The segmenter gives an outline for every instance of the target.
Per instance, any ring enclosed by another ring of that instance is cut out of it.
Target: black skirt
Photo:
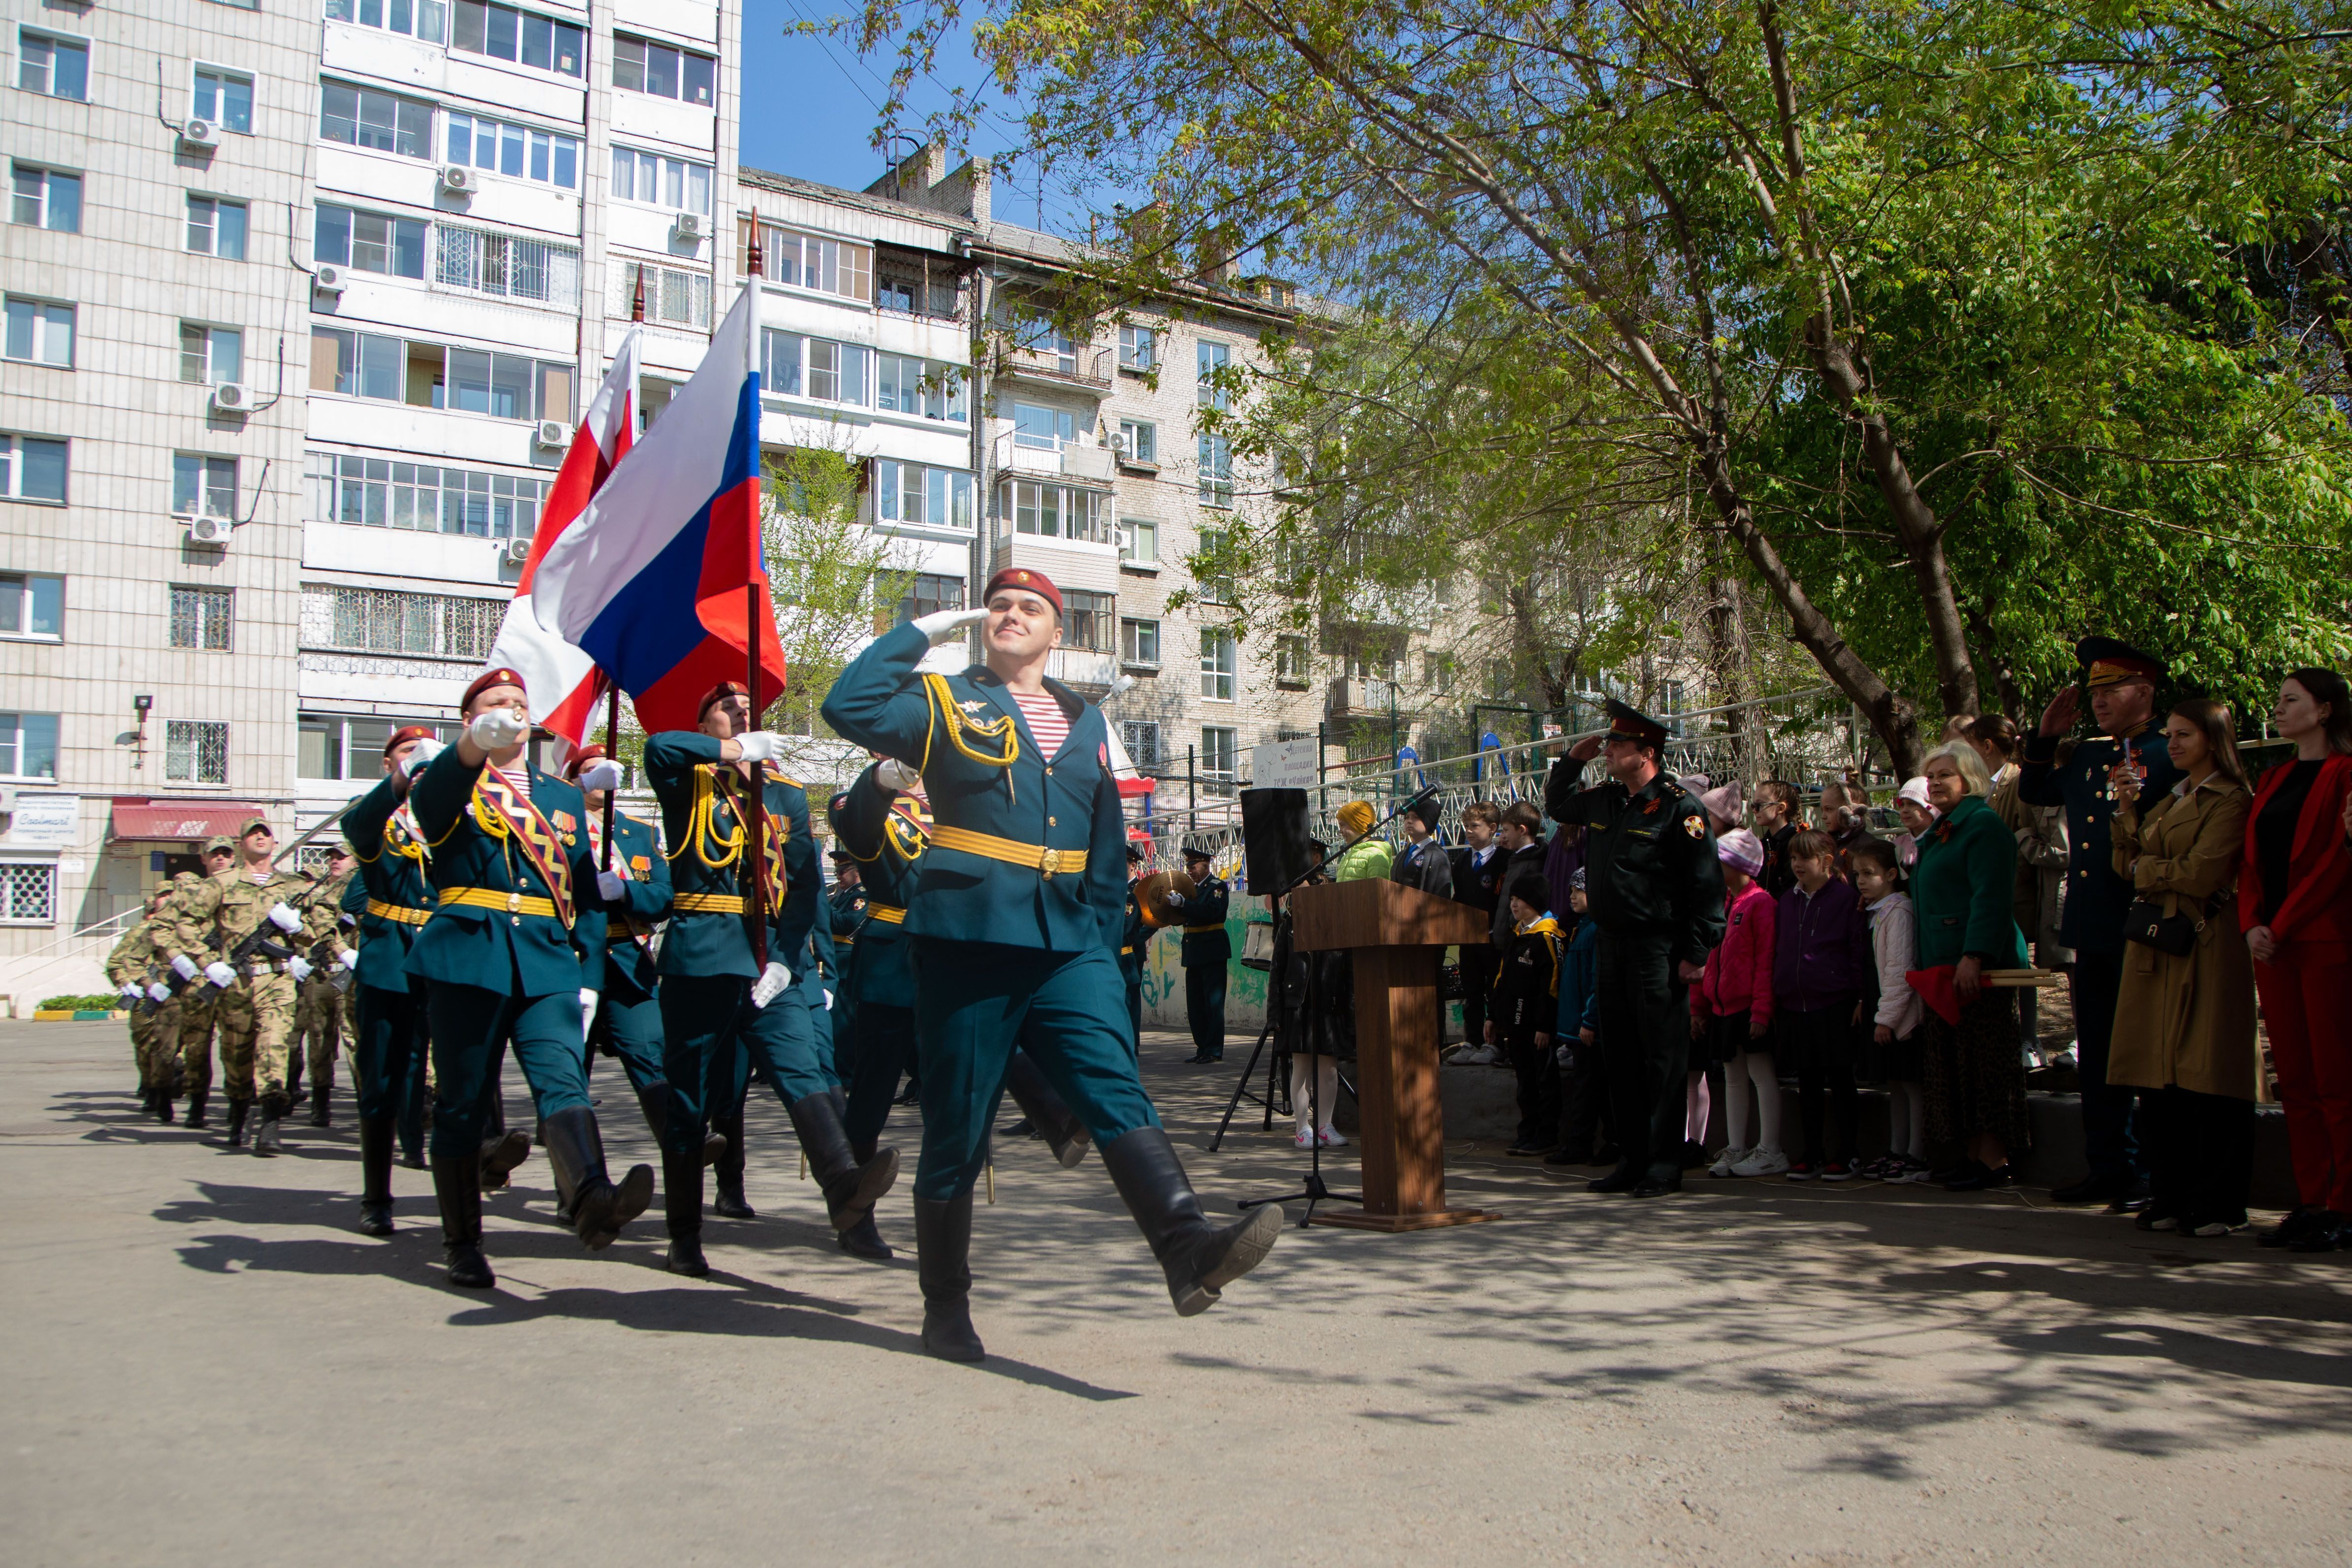
[[[1864,1039],[1858,1053],[1862,1066],[1857,1075],[1861,1081],[1871,1083],[1921,1082],[1924,1079],[1923,1030],[1916,1027],[1911,1035],[1880,1045],[1875,1038],[1876,1022],[1866,1017],[1861,1026]]]
[[[1774,1018],[1773,1039],[1776,1069],[1785,1075],[1853,1067],[1853,999],[1846,999],[1823,1009],[1779,1012]]]
[[[1732,1015],[1711,1016],[1700,1039],[1693,1043],[1687,1061],[1687,1071],[1700,1071],[1713,1066],[1729,1063],[1736,1057],[1752,1049],[1769,1051],[1773,1047],[1769,1032],[1762,1039],[1750,1039],[1750,1012],[1745,1009]]]

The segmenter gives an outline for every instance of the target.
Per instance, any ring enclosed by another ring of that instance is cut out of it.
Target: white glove
[[[301,928],[301,915],[284,901],[280,901],[273,906],[267,913],[267,918],[282,931],[291,935]]]
[[[758,763],[772,761],[779,754],[783,739],[774,732],[755,731],[735,738],[741,760]]]
[[[597,887],[601,898],[609,903],[621,901],[625,889],[625,880],[616,871],[599,871],[597,878]]]
[[[237,977],[236,971],[224,962],[215,962],[205,966],[204,973],[208,980],[216,986],[225,989],[234,984]]]
[[[599,759],[587,765],[582,772],[576,783],[583,791],[615,791],[623,785],[623,773],[618,764],[609,759]]]
[[[763,1008],[778,995],[782,994],[792,982],[792,973],[785,965],[771,960],[752,987],[751,997],[755,1007]]]
[[[896,758],[885,758],[875,767],[875,780],[882,789],[901,793],[911,791],[921,780],[919,770],[913,765]]]
[[[145,993],[148,997],[158,1004],[168,1002],[171,997],[171,992],[167,986],[159,982],[147,987]]]
[[[194,982],[201,972],[191,958],[184,953],[173,958],[171,967],[184,981]]]
[[[338,961],[345,969],[355,972],[359,960],[359,954],[357,949],[346,949],[339,954]]]
[[[934,647],[950,639],[969,626],[981,623],[986,618],[987,611],[983,608],[966,610],[943,610],[915,618],[910,624],[924,634]]]
[[[579,992],[583,1020],[583,1042],[592,1026],[600,999],[600,993],[595,990],[583,987]]]
[[[299,956],[296,956],[289,960],[289,972],[298,982],[307,981],[316,971],[314,966]]]
[[[835,1001],[835,994],[831,990],[821,990],[824,1011],[830,1012],[834,1008]]]
[[[467,735],[477,746],[487,752],[496,752],[513,746],[523,739],[529,730],[524,721],[517,718],[511,709],[499,707],[487,710],[474,718],[468,725]]]
[[[423,771],[445,749],[439,741],[429,738],[418,740],[404,763],[406,773],[412,779]]]
[[[122,984],[121,993],[123,997],[135,1000],[144,994],[144,989],[136,983],[126,982]]]

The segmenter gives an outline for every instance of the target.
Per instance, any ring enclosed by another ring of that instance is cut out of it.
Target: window
[[[61,641],[64,578],[58,576],[0,573],[0,637]]]
[[[578,139],[478,117],[453,112],[447,115],[446,156],[449,163],[567,189],[578,188],[580,144]]]
[[[310,390],[397,401],[402,395],[403,343],[400,339],[314,326],[311,359]]]
[[[673,99],[705,107],[714,106],[716,61],[711,58],[616,32],[614,37],[614,87]]]
[[[583,77],[584,52],[583,31],[574,25],[481,0],[457,0],[450,47],[577,79]]]
[[[1064,647],[1108,654],[1114,651],[1118,625],[1114,595],[1072,589],[1064,589],[1065,609],[1063,617]]]
[[[1203,627],[1200,635],[1201,695],[1205,699],[1223,701],[1234,701],[1237,651],[1236,640],[1228,630]]]
[[[1162,766],[1165,757],[1160,723],[1150,721],[1121,721],[1121,739],[1130,759],[1139,770],[1155,769]]]
[[[5,301],[5,358],[70,369],[73,363],[75,306],[8,295]]]
[[[367,149],[391,152],[420,160],[432,157],[432,107],[429,103],[331,81],[321,81],[320,136],[324,139]]]
[[[616,284],[614,315],[616,319],[631,319],[640,275],[644,283],[645,319],[649,321],[679,324],[698,330],[709,330],[711,319],[711,278],[706,273],[661,267],[622,259],[611,268]]]
[[[301,641],[306,645],[369,652],[414,655],[472,661],[488,658],[507,605],[505,600],[353,588],[305,587]]]
[[[87,100],[88,47],[85,41],[20,28],[18,89],[66,100]]]
[[[712,169],[708,165],[615,145],[613,149],[612,195],[614,199],[694,212],[707,216],[710,215]]]
[[[1200,406],[1222,410],[1229,407],[1229,393],[1222,380],[1229,371],[1231,353],[1229,345],[1203,341],[1196,345],[1197,402]]]
[[[233,132],[248,134],[252,133],[253,84],[251,76],[199,65],[194,68],[191,110],[192,118],[209,122]]]
[[[1308,682],[1308,640],[1302,635],[1283,635],[1276,637],[1275,654],[1275,679],[1279,686],[1304,687]]]
[[[245,203],[191,195],[186,199],[187,213],[185,247],[189,252],[243,261],[246,258],[248,211]]]
[[[453,348],[331,328],[314,326],[310,385],[312,392],[331,392],[509,419],[571,418],[572,412],[572,366],[516,355]]]
[[[1229,605],[1236,602],[1234,576],[1222,560],[1228,544],[1228,533],[1220,530],[1202,529],[1198,531],[1198,549],[1192,563],[1197,587],[1202,598],[1209,603]]]
[[[964,423],[968,416],[964,375],[958,367],[886,353],[877,356],[877,403],[883,409],[946,421]]]
[[[59,730],[58,715],[0,710],[0,777],[55,779]]]
[[[0,434],[0,498],[57,503],[66,502],[68,458],[67,440]]]
[[[873,479],[877,520],[970,531],[973,527],[972,479],[970,473],[887,459],[875,459]]]
[[[305,486],[308,519],[492,539],[532,538],[550,482],[545,479],[311,450],[306,456]]]
[[[165,777],[169,782],[205,784],[226,784],[228,737],[228,724],[217,721],[167,721],[165,724]]]
[[[1206,788],[1204,792],[1213,795],[1230,795],[1236,774],[1237,731],[1232,727],[1204,726],[1201,732],[1198,769]]]
[[[759,227],[763,275],[773,281],[870,302],[873,295],[872,250],[866,246],[827,238],[764,223]],[[751,226],[749,217],[739,220],[739,268],[748,274]]]
[[[53,924],[56,921],[56,863],[45,862],[10,862],[0,865],[0,922],[21,924]]]
[[[1120,559],[1124,563],[1139,565],[1156,565],[1158,559],[1158,525],[1155,520],[1129,517],[1120,521]]]
[[[238,383],[242,378],[241,331],[183,321],[180,330],[180,379],[184,383],[213,384]]]
[[[435,282],[445,287],[502,298],[533,301],[572,310],[578,306],[581,282],[580,252],[576,247],[460,226],[443,222],[436,226]]]
[[[81,176],[19,163],[12,164],[13,184],[12,223],[72,234],[79,231],[82,186]]]
[[[1012,517],[1018,533],[1109,544],[1108,495],[1081,488],[1026,480],[1005,482],[1001,490],[1000,515]]]
[[[942,275],[934,275],[928,258],[919,267],[901,259],[897,265],[909,269],[894,273],[883,272],[880,261],[877,261],[876,302],[879,309],[901,313],[952,320],[959,316],[959,280],[950,264],[941,260]]]
[[[1121,420],[1118,429],[1123,461],[1138,466],[1157,466],[1156,425],[1150,422]]]
[[[1230,510],[1235,503],[1230,443],[1224,435],[1203,432],[1198,436],[1198,496],[1202,505]]]
[[[1433,695],[1447,696],[1453,692],[1457,663],[1453,655],[1429,651],[1423,651],[1423,684]]]
[[[417,724],[438,731],[444,742],[453,739],[457,726],[427,721],[320,714],[299,715],[298,747],[298,776],[308,780],[371,779],[377,777],[383,752],[394,729]]]
[[[1158,363],[1158,342],[1156,330],[1149,327],[1128,325],[1119,328],[1118,363],[1120,369],[1144,373],[1156,370]]]
[[[865,347],[763,329],[763,390],[768,394],[805,396],[814,399],[866,405],[871,401],[868,391],[874,351]]]
[[[962,610],[966,605],[964,578],[943,574],[920,574],[911,576],[899,598],[888,607],[877,604],[873,627],[877,635],[915,617],[945,610]]]
[[[232,590],[173,585],[169,590],[169,647],[225,652],[230,648]]]
[[[424,42],[438,44],[444,42],[446,7],[443,0],[326,0],[326,14],[329,18],[412,36]]]
[[[1160,664],[1160,622],[1155,618],[1127,618],[1120,621],[1121,656],[1123,663],[1157,669]]]
[[[1075,415],[1071,412],[1046,406],[1015,402],[1013,407],[1015,446],[1022,447],[1056,451],[1076,442]]]
[[[425,275],[425,222],[360,211],[323,203],[316,208],[314,223],[314,261],[351,267],[353,270],[422,279]]]
[[[173,458],[173,510],[175,515],[235,519],[236,514],[237,459],[232,457],[214,457],[198,454],[175,453]]]

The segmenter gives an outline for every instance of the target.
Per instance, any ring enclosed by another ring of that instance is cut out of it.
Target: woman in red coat
[[[2297,746],[2295,760],[2270,768],[2262,780],[2248,823],[2239,889],[2239,915],[2252,955],[2290,1139],[2300,1203],[2283,1223],[2261,1234],[2261,1242],[2303,1252],[2329,1251],[2351,1240],[2352,1196],[2352,688],[2332,669],[2306,668],[2292,672],[2282,683],[2273,725]]]

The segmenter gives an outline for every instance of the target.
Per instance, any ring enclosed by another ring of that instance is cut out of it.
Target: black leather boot
[[[1282,1209],[1274,1204],[1258,1207],[1233,1225],[1215,1226],[1204,1215],[1171,1142],[1161,1129],[1147,1127],[1125,1135],[1102,1147],[1103,1163],[1163,1269],[1177,1312],[1187,1317],[1204,1311],[1219,1299],[1222,1289],[1254,1268],[1267,1254],[1286,1224]]]
[[[852,1256],[871,1260],[886,1260],[895,1257],[895,1252],[882,1236],[870,1211],[865,1217],[851,1226],[837,1233],[837,1244],[841,1250]],[[876,1153],[876,1144],[870,1142],[851,1147],[853,1158],[861,1165],[873,1159]]]
[[[863,1163],[854,1158],[837,1107],[830,1092],[807,1095],[788,1106],[788,1114],[826,1200],[830,1218],[837,1233],[846,1232],[871,1215],[874,1205],[894,1184],[898,1164],[896,1149],[883,1148]]]
[[[697,1152],[683,1154],[664,1150],[662,1177],[666,1223],[669,1242],[666,1266],[672,1272],[697,1279],[708,1277],[710,1269],[700,1243],[703,1168]]]
[[[300,1041],[297,1040],[289,1051],[286,1087],[289,1105],[300,1099],[304,1069],[304,1061]]]
[[[510,1173],[527,1161],[532,1143],[531,1136],[519,1129],[509,1129],[482,1143],[480,1156],[480,1186],[483,1191],[496,1191],[508,1186]]]
[[[231,1096],[228,1104],[228,1119],[226,1139],[226,1146],[233,1149],[245,1147],[245,1129],[251,1104],[251,1100]]]
[[[334,1086],[333,1068],[330,1064],[316,1076],[311,1093],[311,1110],[308,1124],[317,1128],[331,1127],[331,1098]]]
[[[480,1248],[482,1230],[478,1162],[460,1156],[433,1158],[431,1169],[443,1228],[448,1283],[468,1289],[488,1289],[495,1283],[495,1277]]]
[[[544,1120],[548,1151],[562,1207],[570,1214],[574,1232],[590,1250],[600,1250],[614,1240],[623,1226],[643,1213],[651,1201],[655,1177],[650,1164],[634,1165],[618,1184],[609,1179],[599,1130],[593,1111],[584,1107],[574,1107],[551,1114]]]
[[[1090,1142],[1090,1134],[1027,1053],[1015,1051],[1008,1062],[1004,1088],[1037,1133],[1045,1138],[1062,1168],[1074,1168],[1083,1161]]]
[[[209,1090],[200,1088],[192,1092],[189,1098],[189,1104],[184,1125],[192,1129],[202,1129],[206,1125],[205,1106]]]
[[[152,1107],[157,1121],[169,1126],[173,1121],[173,1094],[168,1089],[158,1089],[154,1094]]]
[[[745,1155],[742,1107],[738,1107],[727,1116],[712,1118],[709,1136],[720,1139],[724,1144],[712,1162],[715,1191],[711,1210],[724,1218],[747,1219],[756,1217],[756,1211],[748,1204],[744,1190]]]
[[[394,1234],[393,1205],[390,1179],[394,1135],[394,1119],[391,1115],[362,1116],[359,1126],[362,1172],[360,1232],[372,1237],[386,1237]]]
[[[291,1102],[282,1096],[271,1095],[263,1098],[259,1103],[259,1115],[253,1142],[253,1153],[258,1157],[274,1157],[282,1152],[281,1121]]]
[[[917,1198],[914,1205],[919,1283],[925,1302],[921,1341],[925,1352],[936,1358],[973,1363],[985,1358],[984,1348],[971,1323],[969,1309],[971,1277],[969,1262],[973,1194],[968,1190],[945,1203]]]

